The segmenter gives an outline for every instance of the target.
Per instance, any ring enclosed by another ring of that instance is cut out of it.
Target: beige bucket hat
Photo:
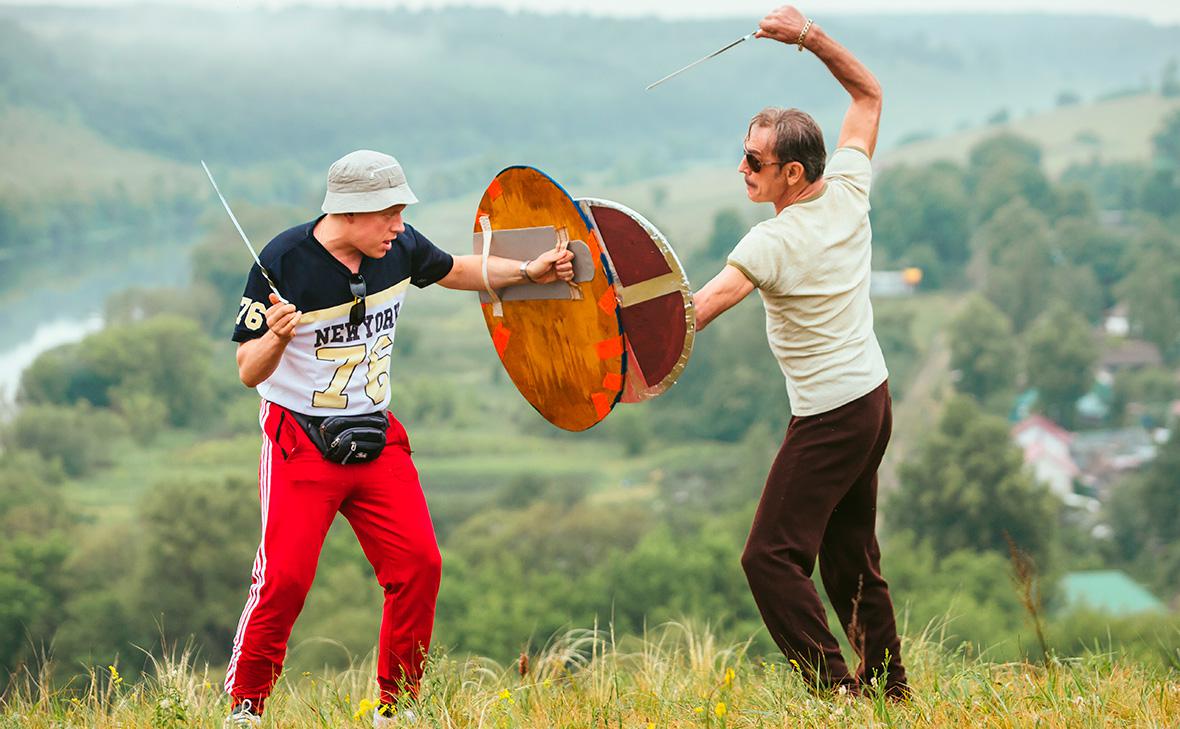
[[[327,174],[327,189],[322,208],[324,213],[356,213],[381,211],[394,205],[418,203],[418,200],[409,186],[402,167],[393,156],[370,150],[357,150],[346,155],[332,164]]]

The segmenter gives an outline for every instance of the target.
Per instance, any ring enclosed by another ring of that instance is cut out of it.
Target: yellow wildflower
[[[719,718],[724,717],[727,712],[727,708],[725,702],[718,702],[714,708],[714,714]]]
[[[736,675],[733,668],[727,668],[724,675],[723,684],[724,687],[728,687],[732,686],[734,680]]]
[[[513,704],[514,700],[511,693],[508,689],[504,689],[499,693],[499,698],[506,703]]]
[[[368,699],[362,699],[354,715],[354,720],[360,720],[364,715],[378,707],[379,702]]]
[[[123,680],[119,673],[114,665],[109,665],[108,667],[110,674],[111,684],[117,686],[121,684]]]
[[[694,713],[701,714],[703,714],[705,710],[704,707],[697,707],[694,709]]]

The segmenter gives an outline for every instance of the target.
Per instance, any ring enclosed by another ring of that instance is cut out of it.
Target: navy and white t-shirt
[[[296,412],[316,416],[366,414],[386,409],[390,401],[390,357],[397,321],[409,284],[422,288],[444,278],[452,269],[454,259],[409,225],[393,242],[391,248],[382,259],[363,257],[359,270],[366,283],[366,316],[358,327],[349,326],[349,313],[355,301],[348,284],[351,272],[315,239],[312,232],[322,217],[280,233],[258,255],[283,296],[303,313],[295,333],[273,374],[256,387],[261,397]],[[267,330],[265,315],[271,291],[257,264],[250,271],[232,338],[238,343],[261,337]]]

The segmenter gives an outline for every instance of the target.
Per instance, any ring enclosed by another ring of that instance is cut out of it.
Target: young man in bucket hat
[[[390,401],[390,356],[407,289],[436,283],[451,289],[483,290],[480,256],[451,256],[402,220],[406,206],[418,202],[397,159],[385,154],[361,149],[338,160],[329,169],[322,216],[278,234],[263,250],[250,272],[234,332],[240,379],[261,395],[262,450],[259,470],[262,531],[247,601],[238,625],[224,686],[233,702],[227,725],[257,726],[266,700],[282,668],[288,638],[311,584],[324,538],[337,512],[348,519],[385,593],[378,649],[379,705],[374,715],[374,726],[393,725],[397,697],[416,694],[432,630],[441,559],[405,429],[386,409]],[[490,257],[487,276],[492,288],[573,279],[572,253],[554,250],[526,262]]]
[[[785,376],[792,417],[781,448],[771,468],[741,561],[750,587],[772,638],[813,687],[857,691],[874,684],[891,697],[904,698],[909,692],[889,589],[880,572],[880,553],[875,533],[878,468],[891,434],[891,404],[884,358],[874,333],[869,290],[871,239],[869,194],[882,102],[882,88],[864,65],[794,7],[784,6],[767,15],[756,34],[815,54],[851,96],[835,152],[828,161],[821,131],[812,117],[796,109],[766,108],[750,121],[740,167],[750,201],[773,203],[777,216],[755,226],[737,244],[724,269],[694,297],[699,329],[757,288],[764,303],[769,344]],[[825,611],[811,580],[817,557],[826,592],[861,663],[850,671],[828,626]]]

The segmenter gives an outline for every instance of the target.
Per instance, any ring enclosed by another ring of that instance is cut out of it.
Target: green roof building
[[[1105,612],[1114,616],[1121,616],[1149,612],[1168,612],[1166,605],[1123,572],[1116,570],[1076,571],[1065,575],[1061,583],[1061,590],[1068,609],[1084,607]]]

